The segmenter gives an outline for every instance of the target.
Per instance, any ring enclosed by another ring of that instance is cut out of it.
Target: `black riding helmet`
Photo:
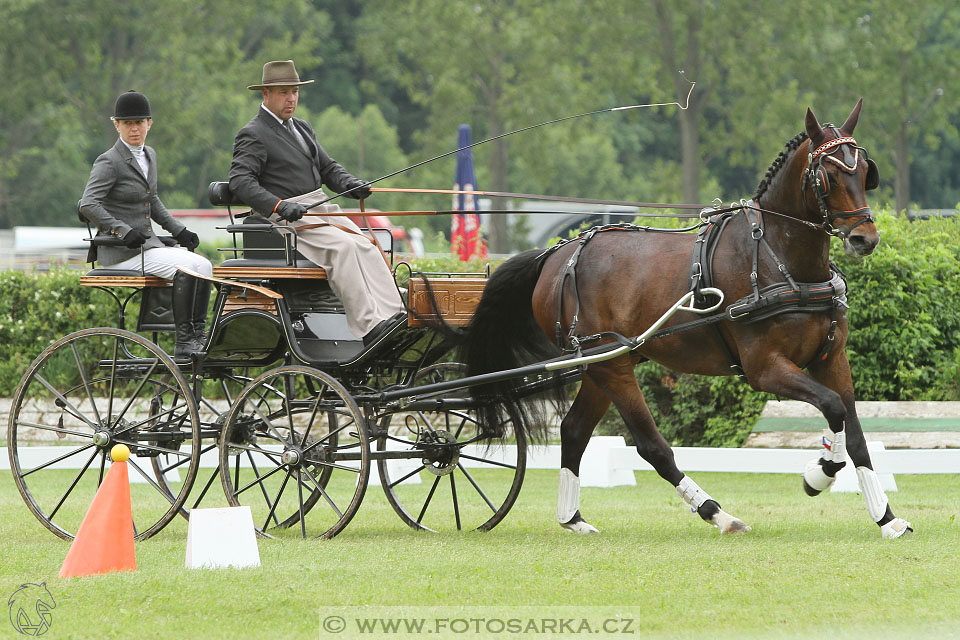
[[[114,120],[131,120],[148,118],[152,118],[150,106],[149,102],[145,95],[133,90],[129,90],[118,97],[115,104],[115,113],[113,117]]]

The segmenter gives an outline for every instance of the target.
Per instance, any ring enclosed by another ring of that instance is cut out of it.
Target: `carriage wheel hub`
[[[281,459],[284,464],[291,466],[299,466],[302,458],[301,454],[298,450],[294,449],[287,449],[282,455]]]
[[[431,433],[425,433],[423,440],[425,457],[421,460],[427,471],[435,475],[440,476],[448,475],[453,472],[459,462],[459,448],[454,446],[457,442],[456,437],[450,432],[442,430]]]
[[[102,448],[107,446],[111,441],[111,434],[107,431],[99,431],[93,435],[93,443],[97,446]]]

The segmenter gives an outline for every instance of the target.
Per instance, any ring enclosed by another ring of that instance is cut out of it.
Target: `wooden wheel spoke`
[[[101,419],[86,373],[85,369],[81,361],[81,358],[75,342],[71,342],[70,347],[74,356],[78,371],[96,420],[99,423]]]
[[[496,514],[497,508],[468,471],[459,462],[457,466],[474,488],[475,490],[482,498],[493,512]]]
[[[94,446],[92,443],[84,445],[68,453],[48,461],[39,466],[33,468],[28,471],[19,473],[19,477],[23,478],[38,471],[42,470],[50,466],[73,456]]]
[[[432,486],[426,498],[419,514],[416,520],[418,524],[422,523],[424,517],[435,492],[440,481],[440,476],[437,476],[434,481]]]
[[[49,517],[52,521],[59,509],[76,486],[99,452],[95,450],[93,453],[75,477],[70,485],[57,503],[54,508],[49,514]]]

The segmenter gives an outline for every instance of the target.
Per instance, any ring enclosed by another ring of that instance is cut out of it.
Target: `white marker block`
[[[627,447],[623,436],[593,436],[589,441],[581,461],[579,478],[581,487],[593,487],[636,486],[636,479],[632,468],[617,466],[618,457],[613,455],[614,449]]]
[[[860,489],[855,468],[847,453],[847,464],[837,473],[835,481],[831,487],[831,493],[836,492],[859,493]],[[877,475],[882,488],[885,492],[897,492],[898,488],[893,474],[880,472],[878,470]],[[885,447],[882,441],[868,441],[867,444],[869,452],[884,451]]]
[[[232,567],[237,568],[261,566],[252,514],[249,506],[236,507],[192,509],[190,513],[186,553],[186,567],[191,569]]]

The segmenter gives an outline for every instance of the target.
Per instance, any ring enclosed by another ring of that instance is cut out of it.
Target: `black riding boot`
[[[189,357],[192,353],[202,350],[204,346],[203,342],[197,338],[194,329],[194,302],[197,291],[197,279],[179,271],[173,278],[172,302],[176,337],[174,357]]]
[[[208,280],[196,278],[195,283],[196,289],[194,298],[192,320],[192,325],[194,337],[200,343],[201,347],[205,346],[206,338],[204,335],[204,330],[211,290],[211,282]]]

